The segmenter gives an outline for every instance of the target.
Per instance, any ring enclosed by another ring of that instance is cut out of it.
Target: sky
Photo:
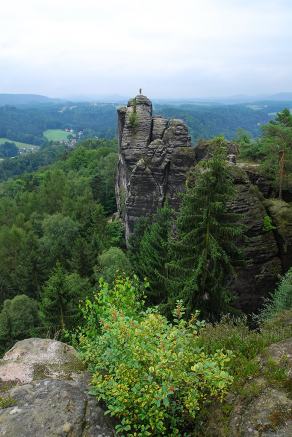
[[[57,97],[117,95],[129,97],[136,94],[141,86],[145,95],[154,98],[199,98],[227,96],[245,94],[249,95],[272,94],[284,91],[292,91],[292,0],[98,0],[11,0],[1,2],[0,23],[0,93],[34,93]]]

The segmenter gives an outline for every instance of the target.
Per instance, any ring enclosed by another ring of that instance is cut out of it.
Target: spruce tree
[[[278,189],[278,195],[279,199],[282,199],[283,189],[288,187],[291,183],[289,176],[292,170],[292,116],[288,108],[276,114],[275,120],[270,121],[270,122],[262,127],[263,131],[263,136],[262,140],[266,155],[266,156],[262,164],[262,168],[268,177],[273,179],[275,187]]]
[[[41,290],[41,299],[40,303],[41,317],[46,327],[56,331],[74,327],[77,322],[80,315],[79,308],[80,299],[85,299],[90,289],[90,287],[87,279],[82,278],[76,273],[67,273],[61,265],[58,262],[51,275]]]
[[[136,242],[135,253],[133,251],[131,258],[134,264],[134,268],[141,278],[146,278],[149,283],[149,287],[147,291],[148,303],[154,305],[163,303],[167,300],[166,279],[166,265],[168,261],[168,239],[171,227],[173,212],[167,203],[151,217],[148,223],[143,223],[145,226],[139,240],[134,238]]]
[[[228,211],[228,204],[232,199],[235,193],[230,170],[226,161],[226,153],[223,152],[222,147],[218,147],[211,158],[198,164],[188,178],[186,190],[183,196],[180,210],[176,221],[175,232],[170,243],[171,261],[168,265],[169,273],[168,283],[169,287],[169,304],[174,307],[176,299],[182,299],[189,314],[196,309],[200,309],[204,316],[208,318],[215,318],[227,308],[230,298],[226,285],[228,278],[232,271],[232,260],[239,255],[236,243],[243,229],[237,224],[238,216]]]

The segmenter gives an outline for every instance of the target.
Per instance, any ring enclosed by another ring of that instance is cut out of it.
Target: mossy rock
[[[272,218],[274,223],[283,239],[292,239],[292,204],[279,199],[265,199],[264,204]]]
[[[38,436],[51,437],[56,436],[85,437],[113,437],[114,433],[112,425],[95,398],[88,394],[90,388],[88,384],[89,376],[84,370],[84,365],[74,348],[64,343],[47,339],[33,338],[17,342],[13,348],[7,352],[0,363],[0,435],[4,437],[20,436],[25,437]]]

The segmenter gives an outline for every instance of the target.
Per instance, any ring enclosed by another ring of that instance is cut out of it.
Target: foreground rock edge
[[[0,400],[1,404],[0,415],[0,435],[7,437],[21,436],[26,437],[36,436],[41,437],[67,436],[74,437],[109,437],[114,435],[113,429],[102,409],[98,404],[94,397],[88,394],[89,388],[88,384],[89,376],[85,370],[83,364],[74,348],[64,343],[54,340],[35,338],[18,341],[12,349],[8,351],[0,362]]]

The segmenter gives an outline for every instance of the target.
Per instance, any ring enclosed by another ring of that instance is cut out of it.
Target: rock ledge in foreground
[[[0,362],[0,405],[7,407],[0,409],[0,436],[13,437],[17,436],[28,437],[53,437],[57,436],[84,437],[109,437],[114,435],[113,429],[107,421],[103,411],[94,398],[88,394],[88,375],[84,370],[84,366],[73,347],[61,342],[47,339],[31,338],[16,343],[14,347],[8,351]]]

